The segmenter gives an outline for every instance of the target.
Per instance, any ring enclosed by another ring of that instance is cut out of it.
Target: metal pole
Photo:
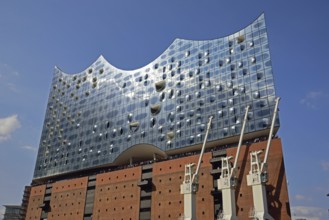
[[[277,115],[279,100],[280,102],[280,97],[277,97],[275,106],[273,115],[271,127],[266,148],[265,157],[264,155],[264,160],[261,166],[261,172],[263,172],[264,166],[267,162],[268,155],[271,142],[274,128],[276,116]]]
[[[239,140],[237,152],[235,158],[234,165],[232,171],[231,175],[230,173],[231,176],[236,168],[239,155],[241,146],[242,144],[244,132],[247,119],[249,109],[250,105],[246,106],[245,110],[245,114],[242,127],[241,129],[240,138]]]
[[[205,136],[201,151],[199,158],[199,160],[197,166],[196,171],[193,176],[192,179],[191,183],[194,183],[195,179],[195,178],[198,174],[200,167],[202,159],[204,153],[205,147],[207,140],[208,135],[210,128],[213,117],[214,116],[210,116],[209,119],[209,120]]]

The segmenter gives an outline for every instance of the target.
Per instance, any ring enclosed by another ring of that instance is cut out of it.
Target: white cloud
[[[293,207],[291,207],[292,220],[304,219],[311,220],[320,220],[327,219],[328,215],[328,211],[324,208],[315,207],[297,206]]]
[[[307,201],[311,200],[309,197],[299,194],[297,194],[296,196],[295,194],[295,199],[301,201],[302,201],[309,200]]]
[[[329,171],[329,161],[322,161],[321,164],[322,167],[324,169],[322,170]]]
[[[19,92],[19,91],[16,85],[12,83],[8,83],[6,84],[9,90],[16,93]]]
[[[26,145],[27,146],[22,146],[22,149],[34,152],[38,151],[37,150],[37,148],[32,146]]]
[[[5,91],[15,92],[15,93],[19,92],[17,84],[17,80],[18,80],[20,75],[15,69],[10,66],[6,64],[0,63],[0,84],[1,88],[6,89]]]
[[[6,76],[7,74],[7,76],[10,75],[19,76],[19,73],[10,66],[8,64],[0,63],[0,77]]]
[[[309,108],[313,109],[317,109],[319,100],[324,98],[328,96],[327,94],[322,92],[323,91],[312,91],[308,93],[307,92],[306,96],[299,101],[300,103],[301,104],[307,106]]]
[[[0,142],[6,141],[6,140],[10,139],[12,133],[21,126],[17,115],[13,115],[5,118],[0,118]]]

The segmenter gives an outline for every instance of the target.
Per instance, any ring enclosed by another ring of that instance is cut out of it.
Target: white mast
[[[251,168],[249,173],[247,176],[247,185],[252,187],[253,197],[253,202],[254,206],[250,217],[254,219],[261,220],[274,220],[272,216],[269,215],[268,210],[268,206],[266,194],[266,187],[265,183],[268,181],[267,168],[267,161],[269,150],[271,144],[273,132],[275,124],[275,121],[278,109],[278,106],[280,98],[278,97],[276,100],[272,121],[264,158],[264,160],[261,164],[260,155],[263,151],[256,151],[250,152],[251,162],[250,160]]]
[[[193,173],[193,169],[194,163],[185,165],[185,174],[183,183],[181,185],[181,192],[184,196],[184,214],[183,219],[186,220],[196,220],[196,203],[195,199],[196,193],[198,190],[198,175],[201,164],[202,158],[204,153],[205,147],[213,116],[210,116],[204,140],[199,158],[199,159],[195,173]]]
[[[243,137],[246,123],[249,109],[249,106],[247,106],[245,112],[243,123],[241,130],[240,137],[236,154],[233,168],[231,168],[230,160],[234,157],[231,156],[222,158],[222,167],[220,179],[217,180],[218,189],[223,192],[222,193],[222,197],[223,204],[222,217],[221,215],[219,219],[226,220],[238,220],[236,213],[235,187],[237,182],[236,173],[237,161],[239,157],[241,145],[242,145]]]

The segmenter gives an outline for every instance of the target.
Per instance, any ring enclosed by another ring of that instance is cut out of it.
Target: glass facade
[[[19,220],[23,219],[23,211],[21,206],[9,205],[5,205],[5,209],[6,208],[3,220]]]
[[[115,68],[102,57],[83,72],[69,76],[56,67],[53,79],[34,174],[34,179],[95,167],[113,163],[122,152],[138,144],[150,144],[165,152],[202,143],[209,115],[214,117],[208,140],[211,141],[220,140],[240,135],[245,106],[250,105],[248,120],[245,132],[250,133],[268,129],[275,104],[275,91],[264,15],[260,15],[253,23],[237,33],[214,40],[196,41],[177,39],[154,61],[142,68],[128,71]],[[278,118],[275,125],[279,126]]]

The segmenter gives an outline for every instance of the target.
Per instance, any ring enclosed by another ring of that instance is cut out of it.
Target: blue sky
[[[84,70],[102,54],[115,67],[123,69],[136,69],[149,63],[164,51],[175,38],[181,38],[199,40],[212,39],[228,35],[245,27],[265,11],[277,94],[282,97],[280,108],[281,127],[279,133],[283,143],[285,162],[292,212],[296,216],[305,216],[311,219],[324,219],[328,218],[329,198],[325,196],[329,191],[329,148],[328,144],[329,72],[328,40],[329,2],[325,0],[311,1],[304,0],[276,1],[237,0],[227,1],[216,0],[210,1],[176,1],[172,0],[162,1],[131,0],[111,1],[21,1],[0,1],[0,204],[17,204],[21,202],[23,187],[31,182],[54,66],[58,66],[67,73],[76,73]]]

